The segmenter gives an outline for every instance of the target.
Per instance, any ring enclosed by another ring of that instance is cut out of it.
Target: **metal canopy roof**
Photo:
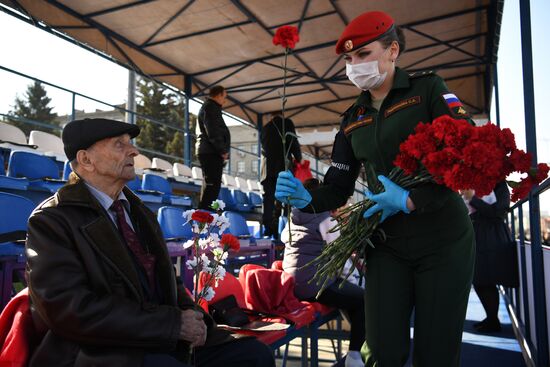
[[[408,71],[435,70],[446,80],[449,87],[463,102],[471,114],[479,118],[487,117],[490,107],[493,82],[493,66],[496,62],[503,0],[326,0],[78,0],[0,0],[4,4],[29,16],[37,25],[66,34],[91,48],[101,51],[140,73],[171,85],[188,93],[193,97],[201,98],[210,86],[221,83],[227,88],[232,101],[224,110],[255,124],[259,114],[281,109],[280,94],[283,74],[282,67],[284,51],[280,46],[274,46],[271,39],[277,27],[287,24],[300,28],[300,40],[288,61],[290,69],[287,90],[287,110],[300,132],[323,127],[331,128],[339,124],[340,115],[353,101],[359,92],[346,78],[344,61],[334,53],[335,43],[347,23],[362,12],[370,10],[383,10],[392,15],[398,25],[403,27],[407,42],[407,50],[398,60],[398,65]],[[330,147],[323,146],[324,153],[330,152]]]

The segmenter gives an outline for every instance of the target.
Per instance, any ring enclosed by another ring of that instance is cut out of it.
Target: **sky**
[[[128,70],[93,53],[8,15],[0,11],[0,65],[17,71],[112,104],[124,103],[127,99]],[[505,0],[498,56],[501,126],[511,128],[515,135],[518,146],[525,148],[524,108],[523,103],[519,0]],[[550,102],[550,73],[545,66],[550,58],[547,36],[550,32],[550,26],[547,21],[550,16],[550,0],[531,0],[531,15],[537,131],[537,148],[539,162],[550,162],[550,124],[548,120],[546,107]],[[7,113],[11,108],[17,95],[22,95],[30,80],[0,70],[0,113]],[[55,107],[54,111],[61,115],[70,113],[72,94],[50,87],[45,87]],[[76,97],[76,108],[91,111],[98,109],[110,109],[109,106]],[[550,192],[541,195],[541,209],[550,213]],[[190,103],[191,112],[196,113],[200,107],[197,103]],[[496,121],[493,108],[491,120]]]

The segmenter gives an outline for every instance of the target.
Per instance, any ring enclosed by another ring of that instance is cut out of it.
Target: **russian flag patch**
[[[462,104],[456,95],[451,93],[447,93],[449,94],[443,94],[443,98],[449,107],[450,108],[460,107],[464,106]]]

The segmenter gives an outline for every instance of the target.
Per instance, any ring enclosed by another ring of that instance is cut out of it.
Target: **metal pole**
[[[315,165],[316,177],[318,180],[319,176],[319,149],[320,151],[319,147],[315,146]]]
[[[494,67],[494,79],[495,97],[494,95],[495,101],[496,125],[500,127],[500,105],[499,96],[498,75],[498,71],[497,64],[495,64]]]
[[[543,257],[540,227],[540,208],[538,195],[529,194],[529,207],[531,242],[531,252],[533,285],[535,328],[536,341],[535,361],[538,366],[549,366],[549,358],[545,290]],[[530,0],[520,0],[520,16],[522,49],[523,83],[527,151],[531,153],[533,158],[533,165],[537,165],[536,128],[533,77],[532,43],[531,36]]]
[[[71,116],[71,121],[74,121],[76,118],[76,110],[75,106],[76,102],[76,97],[75,93],[72,93],[72,99]]]
[[[136,74],[134,70],[129,70],[128,79],[128,89],[127,106],[127,110],[132,112],[126,112],[126,123],[136,124],[136,118],[135,114],[136,110]]]
[[[258,159],[258,181],[261,181],[261,174],[262,176],[261,167],[261,143],[262,145],[261,136],[263,128],[263,114],[258,112],[257,117],[257,133],[258,147],[257,151]]]
[[[190,99],[192,92],[192,77],[187,74],[184,78],[184,102],[185,100],[184,109],[184,161],[187,166],[191,167],[192,163],[191,154],[191,145],[192,141],[190,133],[190,124],[189,105]]]
[[[521,293],[522,301],[522,306],[524,318],[522,321],[524,326],[524,335],[526,340],[530,342],[530,325],[529,318],[530,320],[529,310],[530,312],[529,306],[528,287],[527,270],[526,261],[527,263],[526,255],[525,232],[523,223],[523,219],[524,215],[522,206],[518,206],[518,216],[519,228],[518,226],[520,245],[520,258],[519,260],[521,264],[521,287],[522,291]],[[533,343],[530,343],[529,347],[532,348]],[[521,318],[521,313],[518,313],[519,317]]]

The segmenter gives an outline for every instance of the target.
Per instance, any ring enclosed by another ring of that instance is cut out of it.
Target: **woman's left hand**
[[[402,188],[386,177],[381,174],[378,178],[384,187],[384,191],[378,194],[372,194],[368,189],[365,193],[366,197],[376,203],[375,205],[370,208],[364,213],[363,217],[367,218],[380,211],[382,211],[381,223],[388,217],[395,214],[399,211],[403,211],[405,213],[410,213],[410,209],[407,204],[409,200],[409,191]]]

